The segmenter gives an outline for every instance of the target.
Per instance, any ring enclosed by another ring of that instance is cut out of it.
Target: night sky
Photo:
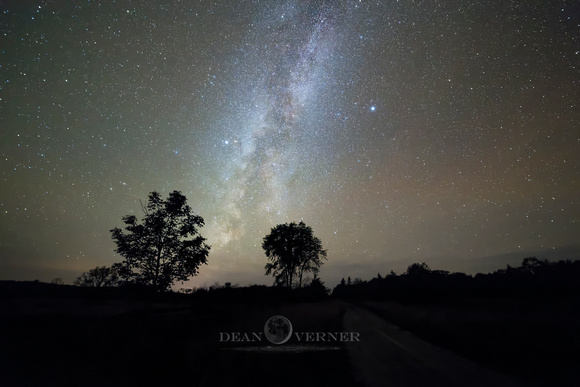
[[[425,262],[433,268],[472,273],[494,271],[533,254],[541,258],[574,258],[579,257],[580,211],[579,6],[577,1],[274,1],[77,1],[1,1],[0,32],[0,279],[49,281],[60,276],[68,284],[83,271],[120,261],[109,230],[121,225],[124,214],[142,215],[140,204],[153,189],[165,196],[178,189],[207,224],[200,231],[212,247],[207,264],[187,286],[229,282],[242,285],[274,282],[263,274],[266,258],[260,243],[276,224],[304,220],[328,251],[328,260],[319,274],[328,287],[345,277],[369,279],[379,273],[402,272],[413,262]]]

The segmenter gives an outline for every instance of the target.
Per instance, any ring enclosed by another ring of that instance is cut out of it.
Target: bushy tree
[[[321,294],[325,295],[325,296],[329,294],[330,290],[326,288],[323,281],[317,276],[315,276],[311,282],[308,287],[312,290],[320,293]]]
[[[549,266],[549,263],[545,260],[543,261],[539,260],[535,257],[528,257],[523,260],[522,266],[520,270],[525,273],[534,274]]]
[[[312,228],[301,222],[297,224],[295,222],[278,225],[271,229],[271,233],[264,238],[262,246],[269,261],[265,267],[267,276],[271,274],[275,277],[275,283],[288,287],[296,286],[301,288],[305,273],[312,273],[316,276],[325,258],[326,260],[327,252],[322,247],[321,241],[313,235]]]
[[[121,282],[119,275],[119,264],[116,264],[111,267],[103,266],[98,266],[93,269],[83,273],[72,283],[77,286],[92,287],[105,287],[118,286]]]
[[[123,216],[123,221],[126,225],[125,232],[118,227],[111,230],[112,236],[117,246],[116,252],[125,258],[120,271],[121,276],[129,281],[150,286],[157,291],[165,291],[176,281],[185,281],[190,277],[196,275],[201,264],[206,264],[210,248],[198,231],[198,227],[203,227],[204,221],[202,217],[194,214],[187,202],[186,197],[178,191],[173,191],[166,200],[162,200],[159,193],[154,191],[149,194],[147,206],[143,206],[144,218],[140,223],[134,215]]]
[[[406,275],[413,276],[424,276],[428,275],[431,271],[431,270],[427,264],[423,262],[424,263],[414,263],[407,268]]]

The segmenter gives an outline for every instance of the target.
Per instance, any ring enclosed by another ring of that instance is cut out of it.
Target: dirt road
[[[371,312],[351,304],[347,304],[346,312],[344,316],[343,325],[345,331],[360,332],[360,341],[348,343],[347,348],[355,376],[362,385],[371,386],[514,386],[520,383],[498,374],[440,348],[436,347],[393,325]]]

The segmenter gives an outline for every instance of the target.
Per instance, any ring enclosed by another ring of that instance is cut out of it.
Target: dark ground
[[[270,297],[260,297],[261,288],[252,293],[223,293],[218,297],[199,297],[175,294],[153,299],[109,289],[81,289],[72,287],[32,283],[0,282],[0,386],[103,386],[163,385],[226,386],[231,385],[322,386],[364,385],[365,381],[354,370],[345,343],[302,344],[293,339],[279,347],[266,341],[250,343],[219,342],[219,332],[261,332],[268,317],[279,314],[289,318],[295,331],[343,331],[343,317],[348,304],[332,298],[308,302],[297,300],[276,301]],[[513,377],[527,385],[579,385],[580,337],[580,308],[575,300],[539,300],[474,300],[451,303],[414,304],[360,301],[355,302],[400,327],[433,344],[499,373]]]
[[[177,385],[184,384],[197,386],[262,385],[291,386],[354,385],[346,352],[343,348],[289,350],[296,343],[288,342],[280,352],[269,343],[219,343],[219,332],[239,331],[243,332],[262,331],[266,320],[273,315],[281,314],[289,318],[296,330],[341,330],[343,308],[339,302],[272,304],[233,303],[216,300],[197,302],[191,302],[191,297],[184,296],[150,302],[129,297],[120,298],[79,295],[74,292],[55,294],[43,288],[36,291],[8,291],[0,285],[0,328],[3,333],[0,338],[0,386],[90,386]]]

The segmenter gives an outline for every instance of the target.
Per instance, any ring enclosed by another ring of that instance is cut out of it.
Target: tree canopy
[[[158,192],[153,191],[149,194],[147,206],[142,206],[145,214],[141,223],[134,215],[123,216],[123,221],[126,225],[125,232],[118,227],[111,230],[112,236],[117,246],[116,252],[125,258],[119,271],[120,275],[126,280],[150,286],[159,291],[167,290],[175,281],[185,281],[190,277],[196,275],[201,264],[206,264],[210,248],[198,231],[198,227],[203,227],[204,221],[201,216],[195,215],[187,203],[186,197],[178,191],[173,191],[165,201]]]
[[[423,276],[427,275],[432,271],[426,263],[422,262],[423,263],[414,263],[407,268],[406,274],[410,276]]]
[[[119,264],[116,264],[111,267],[103,266],[98,266],[93,269],[83,273],[72,283],[77,286],[92,287],[104,287],[117,286],[120,284],[119,271]]]
[[[313,235],[312,227],[306,226],[302,221],[299,224],[293,223],[280,224],[271,229],[270,234],[264,237],[262,246],[269,261],[265,267],[267,276],[271,274],[275,277],[275,283],[288,287],[301,287],[306,273],[312,273],[316,276],[325,258],[326,260],[327,252],[322,247],[321,241]]]

